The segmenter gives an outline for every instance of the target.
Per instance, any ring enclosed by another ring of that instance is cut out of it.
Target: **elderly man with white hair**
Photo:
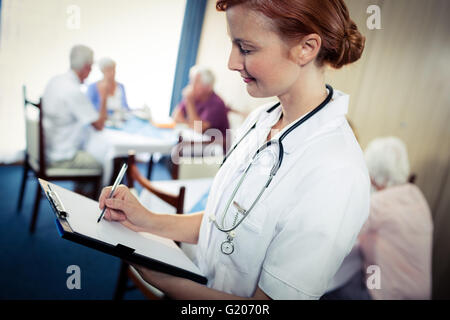
[[[367,147],[365,151],[365,158],[372,184],[372,192],[369,218],[363,227],[358,238],[359,244],[358,248],[362,257],[361,272],[357,272],[344,286],[327,294],[324,298],[329,299],[363,299],[367,298],[380,300],[427,299],[431,299],[431,279],[432,241],[433,227],[430,209],[424,196],[417,186],[408,182],[410,168],[406,146],[401,140],[395,137],[387,137],[373,140]],[[351,259],[346,259],[338,272],[352,269]]]
[[[116,68],[116,62],[107,56],[98,61],[98,66],[103,74],[103,79],[89,85],[88,87],[87,94],[93,104],[97,110],[101,110],[102,106],[106,104],[107,113],[112,114],[117,111],[125,110],[129,110],[124,85],[115,80]]]
[[[93,50],[83,45],[76,45],[71,49],[70,56],[70,70],[63,74],[55,76],[48,82],[43,95],[43,125],[44,131],[47,162],[49,166],[60,168],[73,168],[94,169],[101,170],[101,165],[88,153],[82,150],[83,143],[85,142],[86,127],[91,126],[97,130],[102,130],[106,119],[106,109],[104,108],[97,112],[92,104],[86,96],[81,90],[80,86],[90,73],[93,60]]]
[[[225,140],[226,134],[226,130],[230,128],[227,115],[227,109],[223,100],[213,91],[215,78],[213,74],[209,69],[202,66],[193,66],[190,70],[190,79],[189,84],[183,89],[183,99],[174,111],[172,115],[176,123],[184,123],[196,130],[195,122],[201,123],[201,127],[199,126],[201,133],[205,133],[209,128],[219,130]]]

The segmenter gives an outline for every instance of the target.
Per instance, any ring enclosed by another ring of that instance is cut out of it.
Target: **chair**
[[[136,164],[135,155],[134,151],[130,151],[128,158],[127,184],[130,189],[134,191],[134,182],[139,183],[144,188],[162,200],[175,208],[177,214],[182,214],[184,209],[185,188],[184,186],[180,187],[178,194],[171,194],[162,190],[155,188],[150,181],[141,175]],[[119,300],[123,299],[123,296],[128,289],[133,289],[137,287],[148,299],[155,300],[164,298],[164,294],[143,280],[134,268],[124,261],[122,260],[118,280],[114,296],[114,300]],[[126,286],[129,278],[134,285],[130,287]]]
[[[200,142],[196,141],[183,141],[180,135],[178,144],[172,148],[169,168],[172,179],[176,180],[181,179],[193,179],[214,177],[219,169],[222,162],[225,151],[225,144],[217,142],[215,142],[213,138],[211,141],[204,141]],[[153,164],[153,158],[151,158],[149,163],[148,172],[148,179],[150,179],[151,172]]]
[[[203,178],[214,177],[220,167],[223,157],[226,153],[228,147],[225,137],[220,143],[219,141],[215,142],[214,137],[209,141],[196,142],[192,141],[184,141],[181,135],[178,138],[178,143],[172,151],[172,159],[176,159],[181,158],[176,163],[170,162],[169,169],[173,180],[182,179]],[[247,112],[237,110],[227,105],[226,108],[227,115],[231,128],[234,127],[238,128],[242,123],[249,113]],[[154,163],[153,155],[151,155],[148,164],[147,179],[151,180],[151,176]],[[215,155],[205,157],[204,154],[208,154],[217,147],[219,151],[222,147],[222,155],[215,151],[211,152]],[[206,160],[201,163],[198,161],[192,163],[191,158],[199,158],[201,157]],[[185,149],[190,150],[195,150],[196,153],[186,154]]]
[[[28,100],[26,96],[26,87],[23,85],[23,93],[25,117],[26,137],[26,144],[25,157],[23,167],[24,172],[21,184],[17,208],[18,214],[22,207],[26,184],[28,179],[29,171],[33,171],[34,177],[52,181],[68,181],[91,182],[95,184],[95,190],[98,190],[100,186],[102,173],[101,170],[91,169],[65,169],[47,166],[45,159],[45,137],[42,122],[43,115],[42,108],[42,98],[38,103],[34,103]],[[35,230],[41,197],[41,189],[39,183],[36,186],[35,199],[32,217],[29,230],[32,234]]]
[[[181,179],[188,179],[214,177],[220,167],[225,151],[225,143],[215,142],[213,138],[211,141],[204,141],[200,142],[194,141],[184,141],[180,135],[177,144],[172,148],[171,157],[169,168],[172,179],[176,180]],[[154,163],[154,159],[151,154],[148,164],[147,179],[151,181],[151,175]]]
[[[173,179],[190,179],[214,177],[219,169],[226,151],[226,146],[225,141],[215,141],[215,137],[212,137],[210,141],[197,142],[189,141],[180,141],[172,150],[171,156],[173,164],[172,169],[172,175]]]

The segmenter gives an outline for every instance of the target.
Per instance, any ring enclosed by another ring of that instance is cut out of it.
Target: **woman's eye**
[[[245,55],[246,55],[251,53],[251,50],[246,50],[241,47],[239,47],[241,53]]]

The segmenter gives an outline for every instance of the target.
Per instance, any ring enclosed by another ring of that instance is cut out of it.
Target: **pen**
[[[115,181],[110,194],[108,198],[111,198],[113,195],[115,191],[115,190],[121,181],[127,169],[127,165],[125,162],[122,167]],[[106,209],[106,205],[105,205],[97,221],[98,224],[102,218],[104,214]]]

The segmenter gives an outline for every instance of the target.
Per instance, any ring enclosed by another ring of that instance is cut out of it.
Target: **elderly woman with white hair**
[[[124,110],[129,110],[129,108],[126,97],[125,89],[124,85],[115,80],[116,62],[110,58],[106,57],[98,60],[98,65],[103,74],[103,79],[88,86],[87,94],[93,104],[97,110],[100,110],[102,105],[106,104],[107,111],[110,116],[112,114],[116,111],[126,109]]]
[[[188,85],[183,89],[183,99],[176,108],[172,115],[175,122],[187,124],[191,128],[196,129],[195,123],[201,124],[201,133],[205,133],[209,129],[215,129],[221,132],[223,138],[226,138],[226,130],[230,128],[227,115],[227,108],[224,102],[214,91],[214,86],[215,78],[211,70],[203,66],[196,65],[191,67],[189,76],[190,80]]]
[[[406,146],[399,138],[393,137],[377,138],[370,143],[365,150],[365,160],[368,168],[372,186],[372,193],[369,217],[362,229],[359,236],[359,250],[362,255],[363,265],[361,271],[356,273],[344,286],[327,294],[323,299],[373,299],[380,300],[427,299],[431,299],[431,264],[433,227],[430,209],[424,196],[417,186],[408,182],[410,167]],[[351,267],[351,261],[347,260],[341,265],[342,270]]]
[[[401,140],[395,137],[387,137],[373,140],[367,147],[365,151],[365,158],[371,179],[372,185],[377,191],[372,194],[370,216],[359,237],[360,246],[363,254],[366,268],[371,265],[378,265],[380,272],[380,287],[369,288],[369,292],[374,299],[431,299],[431,273],[433,225],[430,209],[426,200],[420,189],[415,185],[408,182],[410,168],[406,146]]]

